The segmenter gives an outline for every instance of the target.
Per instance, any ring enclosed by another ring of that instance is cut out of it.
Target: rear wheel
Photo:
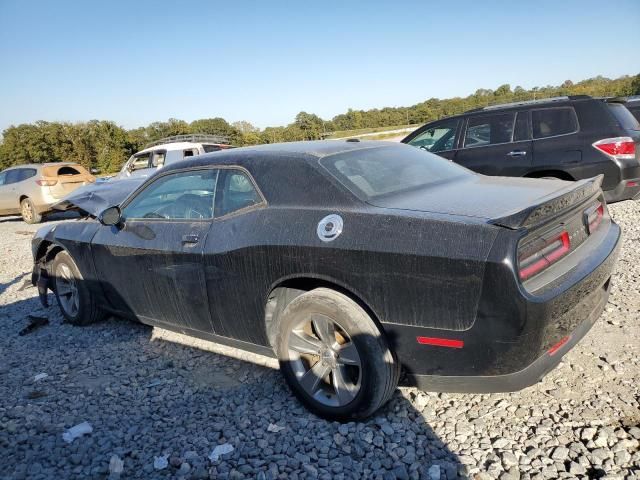
[[[42,215],[37,212],[33,203],[29,198],[26,198],[21,201],[21,215],[24,221],[29,224],[35,224],[40,223],[42,219]]]
[[[63,315],[68,322],[75,325],[86,325],[97,322],[104,317],[104,313],[99,309],[92,294],[72,258],[66,251],[60,251],[53,260],[52,271],[54,282],[54,291],[58,305]]]
[[[399,374],[399,366],[388,346],[385,338],[368,314],[353,300],[335,291],[324,288],[318,288],[297,297],[287,306],[280,317],[276,347],[281,369],[291,389],[307,408],[321,417],[341,421],[364,418],[372,414],[390,399],[397,386]]]

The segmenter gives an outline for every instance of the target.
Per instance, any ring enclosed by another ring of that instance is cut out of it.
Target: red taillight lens
[[[616,137],[601,140],[594,143],[593,146],[609,156],[618,159],[631,159],[635,158],[635,152],[636,150],[635,143],[631,137]]]
[[[604,207],[602,203],[599,203],[585,212],[586,216],[586,222],[588,226],[588,230],[590,234],[594,232],[598,227],[603,219],[604,211]]]
[[[36,180],[36,183],[40,186],[53,186],[57,184],[57,180]]]
[[[532,277],[556,262],[568,253],[571,247],[570,240],[568,232],[564,231],[548,240],[542,242],[536,241],[531,244],[534,249],[525,247],[525,253],[519,257],[519,276],[521,280],[526,280]]]

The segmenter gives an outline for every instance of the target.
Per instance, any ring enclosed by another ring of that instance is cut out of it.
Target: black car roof
[[[284,160],[295,161],[306,161],[323,158],[332,155],[353,151],[376,148],[404,148],[404,145],[396,142],[319,140],[315,141],[292,142],[261,145],[224,150],[196,156],[188,159],[173,163],[163,168],[164,172],[174,169],[179,169],[216,164],[224,165],[231,164],[242,166],[246,163],[252,163],[257,160],[262,161]]]
[[[396,142],[364,141],[363,142],[325,140],[319,141],[296,142],[273,144],[232,149],[200,155],[176,162],[164,167],[153,175],[162,175],[174,170],[210,166],[238,166],[249,171],[269,203],[276,205],[303,205],[324,208],[349,206],[360,202],[318,165],[320,159],[333,155],[370,149],[380,149],[384,148],[394,150],[415,148]]]

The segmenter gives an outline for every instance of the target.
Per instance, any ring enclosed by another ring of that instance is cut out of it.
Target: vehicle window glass
[[[496,144],[499,144],[511,142],[513,133],[515,115],[512,113],[497,113],[492,115],[474,116],[469,118],[464,143],[465,148]]]
[[[464,168],[443,158],[418,149],[396,148],[387,148],[367,149],[328,156],[321,160],[320,164],[332,174],[335,178],[360,199],[366,201],[381,196],[429,186],[438,183],[473,174]]]
[[[258,204],[262,202],[261,198],[250,178],[243,171],[232,169],[221,170],[218,182],[215,215],[217,217],[222,216],[247,207]]]
[[[429,128],[419,134],[408,142],[408,144],[417,147],[433,152],[439,152],[453,149],[457,127],[460,120],[452,120],[446,122],[440,123]]]
[[[166,153],[165,151],[157,151],[153,152],[152,162],[152,166],[155,167],[160,167],[164,166],[165,163]]]
[[[514,130],[514,141],[518,141],[527,140],[531,137],[529,135],[528,120],[528,112],[524,111],[525,112],[518,112],[516,116],[516,122]]]
[[[146,153],[134,157],[134,161],[131,163],[130,168],[131,171],[134,171],[150,167],[149,166],[149,160],[152,153]]]
[[[607,103],[608,107],[610,111],[614,116],[622,128],[629,130],[640,130],[640,125],[638,121],[630,111],[624,105],[617,103]]]
[[[636,106],[638,107],[629,107],[628,110],[633,114],[636,119],[640,122],[640,106]]]
[[[6,179],[5,184],[12,184],[21,181],[22,176],[21,169],[8,170]]]
[[[208,169],[195,171],[181,172],[160,177],[144,189],[124,208],[123,215],[125,219],[192,219],[196,220],[209,219],[213,218],[213,206],[217,174],[217,170]]]
[[[70,166],[66,166],[59,168],[57,172],[57,175],[62,176],[70,176],[79,175],[81,174],[77,169]]]
[[[567,134],[577,131],[577,122],[576,115],[573,108],[567,107],[563,108],[553,108],[532,110],[532,120],[533,138],[542,138],[560,135]]]
[[[197,154],[196,152],[195,154],[193,149],[188,149],[183,151],[183,158],[191,157]]]
[[[4,185],[6,180],[7,172],[4,172],[0,173],[0,185]]]
[[[202,146],[205,153],[209,153],[221,150],[222,148],[218,145],[203,144]]]

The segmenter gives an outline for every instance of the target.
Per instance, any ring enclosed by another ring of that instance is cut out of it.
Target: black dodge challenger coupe
[[[278,358],[286,380],[297,397],[312,411],[326,418],[342,420],[369,416],[390,398],[399,381],[428,390],[466,392],[514,391],[538,382],[586,334],[606,305],[621,229],[610,219],[600,186],[601,177],[575,182],[482,176],[430,153],[401,144],[381,142],[328,141],[281,144],[236,149],[197,157],[172,164],[141,183],[109,182],[72,194],[62,206],[77,208],[85,218],[43,227],[33,237],[34,279],[45,303],[47,288],[53,291],[64,316],[72,324],[89,324],[110,313]]]

